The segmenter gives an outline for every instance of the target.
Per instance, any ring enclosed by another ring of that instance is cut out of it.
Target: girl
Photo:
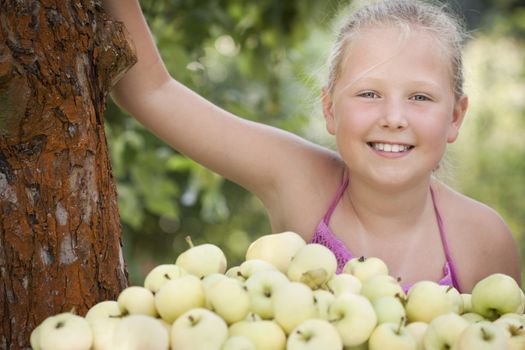
[[[249,190],[261,199],[266,208],[274,231],[294,230],[309,241],[325,244],[336,253],[340,269],[351,256],[377,256],[387,263],[391,275],[399,277],[406,286],[420,280],[432,280],[454,286],[463,292],[469,292],[477,281],[497,271],[512,276],[520,284],[520,263],[516,244],[507,226],[494,210],[458,193],[432,176],[443,156],[447,143],[455,142],[469,102],[463,91],[461,48],[463,37],[461,26],[441,7],[417,1],[394,0],[370,4],[351,14],[341,28],[331,57],[328,81],[322,92],[322,103],[327,131],[336,138],[337,152],[323,148],[285,131],[242,119],[214,105],[171,78],[158,53],[136,0],[124,4],[116,0],[105,0],[105,7],[115,18],[124,22],[136,45],[138,62],[116,85],[112,93],[115,101],[157,135],[180,152]]]

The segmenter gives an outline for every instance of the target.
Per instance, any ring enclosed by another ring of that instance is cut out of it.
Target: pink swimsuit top
[[[341,273],[347,261],[354,257],[344,243],[335,236],[329,227],[328,224],[333,212],[340,200],[349,183],[349,178],[346,176],[343,182],[337,192],[331,204],[323,218],[317,227],[315,232],[310,241],[312,243],[318,243],[323,245],[330,249],[335,254],[338,264],[337,273]],[[454,266],[449,249],[445,233],[443,221],[436,205],[435,196],[431,187],[430,189],[431,195],[441,239],[446,259],[443,271],[443,277],[437,282],[441,285],[449,285],[454,287],[460,292],[459,284],[457,280]],[[403,285],[405,293],[412,285]]]

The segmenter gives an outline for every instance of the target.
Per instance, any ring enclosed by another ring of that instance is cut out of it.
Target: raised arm
[[[329,152],[287,132],[237,117],[216,106],[170,77],[160,57],[141,11],[139,3],[135,0],[104,0],[105,9],[115,18],[124,23],[135,44],[139,62],[117,83],[111,94],[117,104],[132,115],[159,137],[176,149],[201,164],[241,185],[264,200],[286,186],[285,182],[299,173],[314,173],[317,167],[328,158],[333,157],[333,153]]]

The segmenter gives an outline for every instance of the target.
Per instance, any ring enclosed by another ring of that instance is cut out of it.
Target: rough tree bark
[[[112,84],[136,59],[121,24],[110,21],[103,11],[99,0],[0,0],[0,334],[0,349],[29,349],[29,334],[34,327],[49,315],[74,309],[81,315],[92,305],[101,300],[114,299],[127,284],[127,272],[122,254],[116,190],[112,176],[103,123],[106,96]]]

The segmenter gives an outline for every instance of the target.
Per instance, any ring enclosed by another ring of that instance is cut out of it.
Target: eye
[[[411,100],[418,101],[429,101],[431,100],[428,96],[420,94],[413,95],[415,96],[410,97]]]
[[[375,98],[379,98],[379,95],[372,91],[364,91],[366,92],[359,93],[358,96],[366,98],[375,99]]]

